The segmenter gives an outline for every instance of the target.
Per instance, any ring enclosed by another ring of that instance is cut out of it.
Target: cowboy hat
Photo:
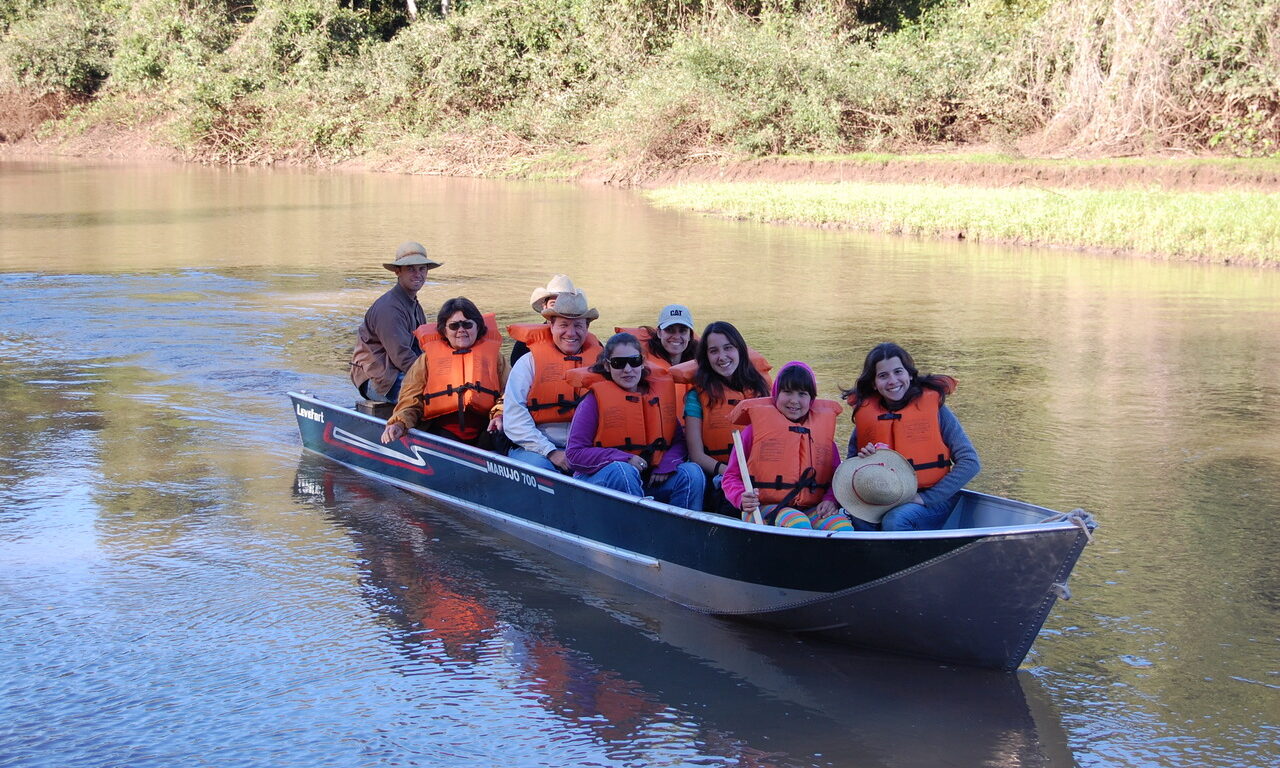
[[[575,292],[562,292],[555,295],[554,306],[543,308],[541,313],[544,318],[551,319],[558,317],[573,319],[581,318],[590,321],[598,318],[600,313],[594,308],[588,308],[586,295],[576,290]]]
[[[399,267],[415,265],[427,265],[428,270],[441,266],[443,264],[428,257],[425,247],[415,241],[406,241],[397,248],[394,261],[383,263],[383,267],[393,272]]]
[[[561,293],[576,293],[576,289],[570,278],[562,274],[556,274],[549,281],[546,286],[534,289],[530,298],[531,306],[535,312],[541,313],[545,307],[546,301],[551,297]]]
[[[845,511],[853,516],[870,523],[877,523],[890,509],[911,500],[917,492],[917,481],[914,469],[907,459],[893,450],[881,449],[866,457],[850,457],[839,465],[832,479],[832,488],[837,499]]]

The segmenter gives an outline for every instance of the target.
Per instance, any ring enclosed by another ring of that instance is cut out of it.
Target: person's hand
[[[499,414],[491,419],[486,430],[490,433],[494,433],[501,432],[503,428],[503,420],[502,415]]]
[[[551,453],[547,454],[546,458],[551,461],[554,465],[562,471],[567,472],[571,470],[564,450],[560,449],[554,449]]]
[[[745,519],[750,519],[759,509],[759,498],[757,492],[744,492],[740,501],[740,506]]]
[[[880,442],[873,443],[869,442],[860,449],[856,455],[859,458],[864,458],[872,455],[879,450],[891,448],[887,444]]]
[[[820,522],[830,517],[839,513],[839,506],[834,502],[830,500],[824,500],[815,506],[810,515],[814,522]]]
[[[638,455],[632,455],[627,459],[627,463],[636,468],[639,472],[643,473],[648,467],[648,462]]]
[[[381,436],[381,442],[384,444],[389,444],[402,438],[406,433],[406,429],[400,422],[389,422],[385,428]]]
[[[658,486],[670,478],[673,473],[669,472],[660,474],[656,473],[651,476],[649,480],[649,486]]]

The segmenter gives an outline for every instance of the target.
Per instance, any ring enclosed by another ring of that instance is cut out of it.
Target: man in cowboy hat
[[[568,276],[561,274],[555,274],[548,282],[546,286],[535,288],[531,294],[530,300],[533,311],[540,314],[549,306],[554,306],[556,296],[560,293],[576,293],[577,291],[572,281]],[[510,354],[509,363],[513,365],[530,350],[524,342],[516,340]]]
[[[426,281],[428,271],[442,265],[427,255],[426,249],[420,243],[409,241],[399,245],[394,260],[382,266],[396,274],[396,284],[373,303],[366,313],[358,331],[358,336],[351,363],[351,380],[363,397],[372,401],[396,403],[404,374],[422,352],[412,332],[427,320],[416,295]]]
[[[512,326],[508,328],[513,337],[523,336],[530,350],[512,366],[504,394],[504,432],[513,445],[508,454],[513,458],[538,467],[568,472],[569,466],[564,451],[573,414],[582,394],[564,380],[564,373],[571,369],[588,366],[595,362],[601,350],[600,342],[588,329],[590,322],[598,318],[598,310],[590,307],[585,295],[578,290],[544,297],[541,313],[548,322],[545,326]],[[535,291],[534,306],[539,302]]]

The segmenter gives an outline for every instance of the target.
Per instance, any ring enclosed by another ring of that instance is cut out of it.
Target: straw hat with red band
[[[905,457],[893,450],[882,449],[867,457],[852,457],[845,460],[839,465],[832,479],[833,492],[841,505],[849,514],[869,523],[878,523],[885,513],[891,509],[912,499],[917,491],[917,481],[914,469]]]

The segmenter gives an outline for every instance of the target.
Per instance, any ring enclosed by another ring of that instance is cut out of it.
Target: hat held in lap
[[[887,449],[882,449],[867,457],[852,457],[845,460],[839,465],[832,479],[832,488],[839,503],[851,515],[869,523],[878,523],[885,513],[896,506],[910,501],[917,493],[917,481],[915,471],[907,459],[897,452]]]

